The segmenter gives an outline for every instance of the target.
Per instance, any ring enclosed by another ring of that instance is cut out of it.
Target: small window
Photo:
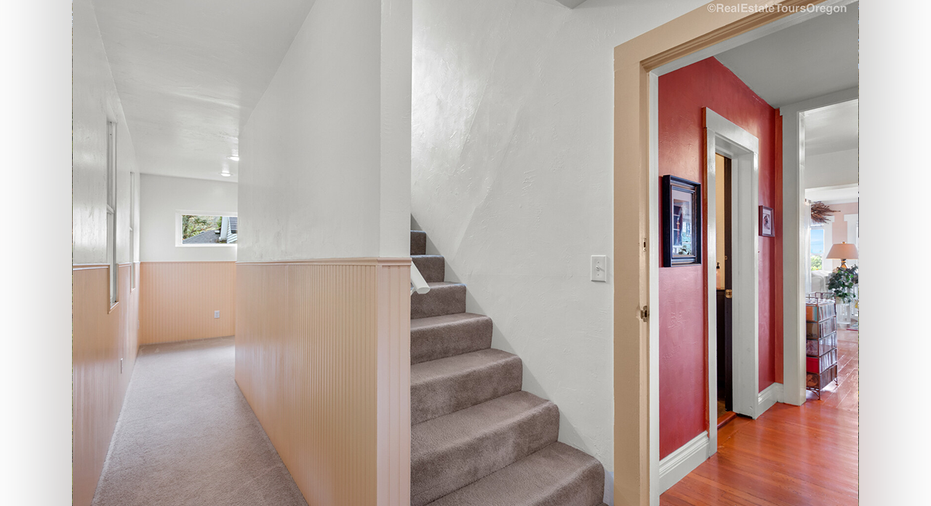
[[[811,249],[810,253],[811,257],[811,271],[819,271],[823,269],[823,263],[825,251],[824,244],[824,229],[820,227],[812,227],[811,232]]]
[[[107,200],[106,204],[107,220],[107,258],[109,266],[110,303],[111,307],[118,302],[118,266],[116,250],[117,202],[117,141],[116,137],[117,131],[117,123],[108,120],[107,127]]]
[[[135,256],[135,231],[135,173],[130,173],[130,209],[129,232],[130,269],[130,282],[132,291],[136,289]]]
[[[236,216],[190,214],[182,214],[180,226],[180,244],[184,246],[219,246],[236,245],[238,237],[238,220]]]

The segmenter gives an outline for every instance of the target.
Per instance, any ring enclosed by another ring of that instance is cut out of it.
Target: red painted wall
[[[776,336],[776,322],[781,320],[781,314],[777,315],[777,284],[781,284],[781,276],[776,275],[776,263],[781,261],[781,206],[776,203],[776,184],[782,181],[775,164],[777,112],[716,59],[710,58],[659,77],[659,176],[670,174],[703,183],[702,265],[682,267],[661,267],[659,274],[659,363],[660,458],[665,457],[704,431],[708,430],[707,351],[706,301],[707,215],[703,119],[702,108],[708,107],[760,139],[759,204],[775,209],[777,238],[760,238],[760,300],[759,349],[760,367],[759,382],[761,392],[782,375],[781,361],[777,366],[777,344],[781,347],[781,336]]]

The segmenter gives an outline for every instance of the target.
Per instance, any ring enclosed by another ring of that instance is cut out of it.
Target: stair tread
[[[416,364],[411,367],[411,423],[415,424],[446,415],[497,398],[522,390],[522,362],[516,355],[495,349],[484,349]]]
[[[584,479],[585,473],[599,473],[603,476],[603,468],[595,458],[579,450],[559,442],[555,442],[540,450],[510,465],[461,488],[429,504],[428,506],[534,506],[562,504],[568,497],[554,503],[554,499],[561,491],[565,496],[570,490],[574,481]],[[601,481],[602,490],[589,490],[590,495],[596,497],[593,502],[589,496],[589,502],[575,494],[570,494],[573,499],[578,499],[587,506],[601,505],[601,495],[604,489]]]
[[[471,313],[454,313],[445,315],[411,319],[411,363],[415,364],[490,348],[493,334],[493,325],[491,320],[488,316]]]
[[[429,293],[421,294],[414,293],[411,297],[411,318],[416,319],[447,314],[453,314],[464,313],[466,309],[466,298],[467,286],[461,283],[443,282],[427,282],[430,289]]]
[[[518,420],[525,414],[552,404],[551,402],[524,391],[518,391],[453,413],[429,420],[412,426],[412,461],[418,461],[433,453],[475,439],[483,432],[494,432],[514,421]]]
[[[423,329],[431,327],[453,324],[469,320],[488,319],[488,316],[479,314],[464,312],[466,313],[456,313],[452,314],[428,317],[411,320],[411,331]]]
[[[451,376],[486,367],[498,363],[521,359],[515,355],[498,349],[487,349],[434,360],[417,364],[411,366],[411,386],[423,384],[438,378]]]
[[[519,391],[413,425],[411,431],[411,506],[423,506],[509,465],[557,441],[559,421],[559,412],[555,404],[526,392]]]

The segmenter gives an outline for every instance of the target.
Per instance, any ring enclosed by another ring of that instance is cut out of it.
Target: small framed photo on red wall
[[[772,208],[760,205],[759,208],[759,235],[766,237],[775,237],[774,212]]]

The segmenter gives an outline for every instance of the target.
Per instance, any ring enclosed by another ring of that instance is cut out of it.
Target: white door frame
[[[809,242],[809,208],[805,204],[804,172],[805,168],[805,136],[804,117],[808,111],[857,99],[859,95],[859,88],[850,88],[782,107],[779,111],[783,118],[783,272],[783,389],[782,402],[800,406],[806,401],[804,306],[805,301],[806,279],[810,280],[809,263],[810,249]]]
[[[759,192],[759,139],[713,111],[705,107],[706,158],[707,176],[706,180],[708,247],[706,270],[708,274],[707,293],[709,425],[709,456],[716,451],[717,376],[716,345],[717,330],[716,311],[712,310],[716,300],[715,270],[717,260],[716,243],[710,239],[716,235],[716,191],[715,154],[720,153],[731,159],[732,230],[733,328],[733,409],[737,413],[756,418],[761,414],[759,392],[759,218],[758,210]]]

